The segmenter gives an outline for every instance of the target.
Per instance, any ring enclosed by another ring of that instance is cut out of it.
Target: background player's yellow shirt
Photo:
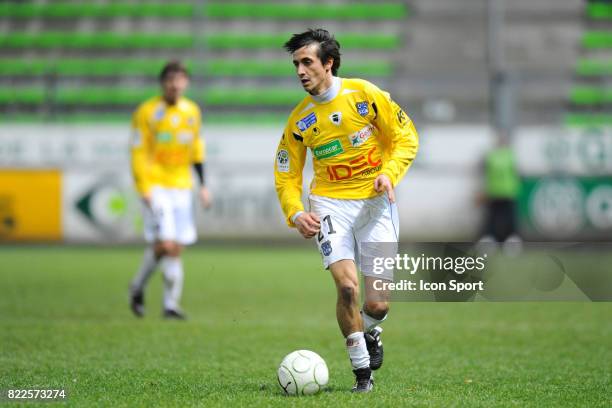
[[[132,168],[137,190],[142,194],[147,194],[153,186],[161,186],[171,188],[192,188],[192,179],[191,164],[197,162],[203,162],[205,156],[203,140],[200,135],[201,123],[201,113],[199,107],[193,102],[185,98],[179,99],[175,105],[170,106],[159,96],[146,101],[133,113],[131,150],[132,162]]]
[[[304,211],[301,200],[302,172],[306,156],[306,150],[310,149],[313,158],[314,178],[310,186],[312,194],[341,199],[365,199],[378,195],[373,186],[375,178],[382,173],[389,177],[394,186],[400,181],[415,157],[418,147],[418,136],[412,122],[395,102],[391,100],[390,95],[365,80],[343,78],[337,97],[326,103],[319,103],[308,95],[291,113],[276,153],[275,172],[276,189],[289,225],[293,225],[291,218],[297,211]]]

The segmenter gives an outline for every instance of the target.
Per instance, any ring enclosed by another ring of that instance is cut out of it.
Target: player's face
[[[332,77],[331,68],[333,64],[332,58],[325,64],[319,59],[318,54],[319,44],[314,43],[303,47],[297,50],[293,54],[293,63],[296,68],[297,75],[301,82],[304,89],[309,93],[313,95],[317,95],[329,88],[332,83]]]
[[[162,82],[163,96],[167,103],[171,104],[175,104],[187,89],[189,82],[188,76],[181,72],[175,72],[173,73],[169,73]]]

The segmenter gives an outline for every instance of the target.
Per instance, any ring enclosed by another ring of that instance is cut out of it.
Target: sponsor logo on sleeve
[[[399,125],[403,127],[404,126],[407,124],[407,117],[402,109],[399,109],[397,112],[397,120]]]
[[[303,132],[313,125],[313,124],[317,122],[317,120],[316,116],[314,112],[311,112],[310,114],[296,122],[296,124],[301,132]]]
[[[364,116],[368,115],[369,111],[369,107],[367,102],[365,101],[361,101],[363,102],[357,102],[356,105],[357,112],[362,116]]]
[[[277,152],[277,168],[278,172],[289,172],[290,166],[290,158],[287,150],[283,149],[282,149]]]
[[[339,126],[340,126],[342,119],[342,112],[338,111],[339,112],[333,112],[329,117],[330,120],[334,125]]]
[[[312,151],[315,158],[319,160],[332,157],[344,152],[344,151],[340,142],[337,138],[335,140],[323,145],[315,147]]]
[[[352,147],[358,147],[364,144],[369,138],[372,134],[374,128],[370,123],[358,131],[348,136],[350,142]]]

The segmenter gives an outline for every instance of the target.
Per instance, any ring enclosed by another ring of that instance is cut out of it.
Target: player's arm
[[[151,181],[150,174],[153,137],[147,121],[144,109],[141,106],[133,115],[132,122],[131,147],[130,151],[131,157],[131,167],[136,189],[143,199],[148,203],[150,199]]]
[[[194,134],[191,159],[193,164],[193,168],[199,183],[198,195],[201,203],[204,208],[209,208],[212,203],[212,199],[206,183],[205,160],[206,156],[206,148],[204,140],[201,134],[201,114],[198,108],[194,128]]]
[[[304,207],[301,200],[303,175],[302,174],[306,156],[306,148],[303,144],[300,137],[295,138],[289,126],[285,130],[282,136],[276,151],[274,170],[276,190],[281,207],[285,215],[288,226],[295,227],[294,220],[299,212],[304,212]]]
[[[387,182],[384,177],[377,178],[375,184],[375,190],[380,191],[392,189],[403,177],[414,160],[418,149],[418,134],[411,120],[397,103],[393,101],[388,93],[384,92],[372,85],[369,91],[370,102],[375,115],[374,123],[377,127],[386,151],[386,158],[379,174],[386,176],[390,186],[385,185]]]

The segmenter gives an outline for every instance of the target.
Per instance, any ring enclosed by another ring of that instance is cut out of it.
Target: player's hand
[[[384,174],[379,174],[374,182],[374,188],[379,194],[386,191],[390,202],[395,204],[395,196],[392,184],[388,176]]]
[[[202,186],[199,191],[199,196],[201,204],[204,209],[209,209],[212,205],[212,198],[210,193],[207,187],[203,186]]]
[[[315,214],[310,212],[304,212],[296,218],[294,222],[297,228],[300,233],[304,238],[309,239],[319,232],[320,228],[320,221],[319,217]]]
[[[142,194],[141,198],[145,206],[151,208],[151,194],[149,193],[145,193],[143,194]]]

